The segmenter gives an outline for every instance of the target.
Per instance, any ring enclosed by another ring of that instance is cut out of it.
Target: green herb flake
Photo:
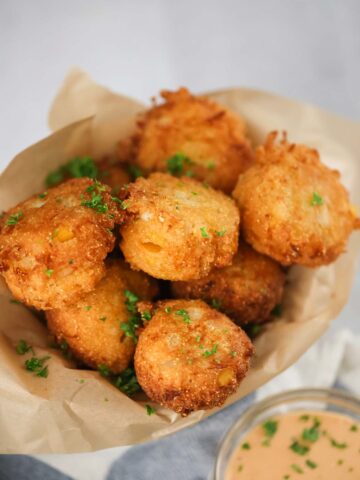
[[[192,191],[191,194],[195,196],[198,195],[198,192],[194,191]]]
[[[334,438],[330,439],[331,445],[336,448],[340,449],[344,449],[348,447],[348,445],[344,442],[340,443],[342,442],[337,442]]]
[[[221,230],[215,230],[216,235],[219,237],[223,237],[225,235],[226,231],[226,229],[224,228]]]
[[[207,163],[207,169],[210,170],[214,170],[216,166],[215,162],[211,161]]]
[[[196,335],[195,339],[197,343],[199,343],[201,339],[201,336],[200,335]]]
[[[306,446],[301,444],[297,441],[294,441],[290,446],[289,448],[295,453],[299,455],[304,455],[309,452],[309,447]]]
[[[135,393],[140,390],[140,387],[137,380],[134,369],[130,367],[124,371],[116,377],[113,383],[116,388],[117,388],[125,394],[129,396],[133,395]]]
[[[37,376],[44,378],[48,378],[48,367],[49,366],[45,365],[46,361],[51,358],[49,356],[45,356],[41,358],[39,358],[34,356],[29,359],[25,361],[25,366],[26,370],[33,372]]]
[[[277,304],[273,309],[272,308],[271,315],[278,317],[281,317],[283,312],[283,308],[281,304]]]
[[[290,475],[284,475],[283,478],[283,480],[289,480],[290,479]]]
[[[94,179],[98,176],[98,169],[94,161],[91,157],[87,156],[77,157],[73,158],[63,165],[49,174],[46,178],[45,183],[47,187],[53,187],[65,180],[67,178],[77,178],[86,177]]]
[[[301,421],[308,421],[310,418],[310,416],[306,414],[305,414],[299,417],[300,422]]]
[[[304,472],[302,468],[298,465],[296,464],[292,464],[291,466],[292,470],[296,472],[296,473],[303,474]]]
[[[179,153],[176,153],[171,157],[167,160],[167,171],[171,174],[175,176],[183,175],[185,166],[189,166],[193,165],[193,163],[187,156],[182,153],[178,152]],[[188,177],[189,172],[189,170],[187,173]]]
[[[6,223],[7,226],[12,226],[16,225],[23,216],[23,212],[21,210],[16,213],[10,215],[7,220]]]
[[[147,404],[145,405],[146,411],[148,416],[150,416],[155,413],[156,413],[156,409],[153,407]]]
[[[206,350],[203,352],[203,356],[206,358],[207,358],[217,353],[218,349],[218,345],[217,344],[210,350]]]
[[[306,464],[309,468],[313,469],[317,468],[318,465],[314,462],[308,459],[309,460],[306,460],[305,464],[306,462]]]
[[[350,431],[353,432],[357,432],[358,430],[358,426],[355,424],[354,424],[350,427]]]
[[[144,176],[142,170],[137,166],[132,164],[128,166],[128,171],[130,175],[130,176],[133,181],[140,177],[142,177]]]
[[[85,306],[84,309],[86,311],[90,311],[92,308],[92,306],[88,305],[89,306]]]
[[[120,207],[122,210],[126,210],[128,207],[128,205],[124,201],[119,198],[115,196],[111,196],[111,200],[116,203],[120,205]]]
[[[103,322],[105,322],[107,318],[106,316],[101,316],[103,317],[99,317],[99,320]]]
[[[132,313],[136,313],[137,312],[137,308],[136,305],[139,300],[139,297],[130,291],[125,289],[124,294],[126,298],[125,303],[128,311]]]
[[[16,347],[16,350],[17,354],[22,355],[23,355],[31,351],[33,352],[32,346],[28,345],[26,341],[22,339],[20,339]]]
[[[47,196],[48,192],[46,191],[38,195],[39,200],[40,199],[43,199]]]
[[[337,461],[337,465],[341,465],[345,462],[341,459],[340,459]]]
[[[169,306],[164,309],[165,313],[170,314],[172,310],[172,307]]]
[[[241,448],[244,450],[250,450],[251,448],[250,443],[248,442],[246,442],[242,444]]]
[[[109,377],[111,373],[109,367],[104,364],[100,364],[99,366],[98,364],[98,370],[101,376],[105,377]]]
[[[86,199],[81,202],[81,206],[85,206],[85,207],[93,209],[98,213],[107,213],[109,208],[107,204],[103,202],[102,194],[107,188],[99,182],[95,180],[95,182],[91,185],[86,188],[86,192],[89,194],[91,198],[86,200]]]
[[[323,205],[324,202],[322,197],[316,192],[314,191],[312,195],[311,201],[310,204],[312,206],[319,206]]]
[[[230,354],[231,357],[233,358],[237,356],[237,352],[235,351],[231,351]]]
[[[85,379],[77,379],[78,383],[83,384],[85,383]]]
[[[271,438],[276,434],[278,427],[278,421],[272,420],[268,420],[262,424],[262,428],[264,433],[267,438]]]
[[[302,434],[302,438],[307,441],[314,443],[315,442],[319,439],[320,433],[319,429],[320,425],[320,424],[319,420],[315,418],[312,427],[304,430]]]
[[[44,272],[49,278],[53,275],[54,271],[53,269],[45,269]]]
[[[149,311],[145,311],[141,313],[141,319],[144,321],[150,321],[152,317],[151,313]]]
[[[204,238],[210,238],[208,233],[207,232],[206,227],[202,227],[200,228],[201,236]]]
[[[221,301],[219,299],[213,298],[211,301],[211,305],[214,309],[219,310],[221,306]]]
[[[237,471],[240,472],[242,472],[244,467],[242,466],[244,465],[240,465],[237,467]]]
[[[22,305],[22,304],[19,300],[15,299],[11,298],[13,299],[10,299],[9,301],[11,304]]]
[[[182,309],[180,309],[176,311],[175,314],[181,317],[184,322],[184,323],[189,324],[191,323],[191,320],[189,314],[186,310]]]

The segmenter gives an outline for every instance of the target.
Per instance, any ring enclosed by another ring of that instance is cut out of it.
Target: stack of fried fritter
[[[243,119],[207,98],[193,96],[184,87],[176,92],[161,92],[164,102],[149,109],[139,119],[137,131],[127,142],[127,163],[124,163],[124,147],[118,157],[95,162],[91,157],[75,158],[47,176],[48,190],[21,203],[4,214],[0,226],[0,270],[14,297],[28,306],[45,311],[49,328],[59,342],[65,342],[75,357],[90,368],[98,369],[110,376],[123,373],[134,363],[137,380],[149,398],[184,415],[192,411],[221,405],[237,388],[249,369],[253,346],[243,328],[271,320],[282,299],[287,269],[292,265],[315,267],[333,262],[345,249],[349,235],[358,225],[356,212],[339,180],[339,173],[321,164],[317,151],[303,145],[290,144],[285,137],[277,143],[276,132],[268,135],[264,145],[252,150]]]

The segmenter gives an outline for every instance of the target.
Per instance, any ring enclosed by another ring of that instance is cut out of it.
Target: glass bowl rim
[[[265,411],[282,403],[294,403],[297,401],[330,401],[342,401],[353,406],[355,410],[357,409],[360,416],[360,397],[345,390],[341,390],[336,388],[294,388],[276,394],[270,395],[248,407],[240,414],[236,421],[224,434],[217,448],[213,473],[213,480],[220,480],[220,469],[227,447],[229,447],[232,439],[241,426],[254,419]]]

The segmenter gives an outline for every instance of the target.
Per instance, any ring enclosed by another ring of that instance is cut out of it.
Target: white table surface
[[[61,0],[0,0],[0,169],[4,168],[17,152],[45,136],[48,132],[46,118],[49,105],[65,74],[71,67],[77,65],[87,71],[98,81],[115,90],[145,101],[161,88],[175,88],[183,84],[196,92],[232,86],[252,86],[314,103],[334,112],[360,121],[360,2],[356,0],[200,0]],[[357,275],[350,301],[333,325],[332,331],[346,326],[359,333],[360,327],[357,317],[360,307],[360,275]]]

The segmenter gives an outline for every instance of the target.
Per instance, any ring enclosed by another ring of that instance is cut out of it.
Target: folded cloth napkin
[[[7,480],[66,480],[72,478],[78,480],[150,480],[163,477],[175,480],[205,480],[211,478],[216,453],[220,440],[228,429],[236,420],[242,411],[255,401],[265,397],[291,388],[310,387],[336,387],[348,390],[360,395],[360,336],[356,336],[347,329],[331,335],[326,335],[318,342],[295,364],[256,392],[198,424],[158,441],[150,442],[130,448],[117,448],[88,454],[72,455],[40,455],[33,457],[10,455],[0,457],[0,480]],[[57,468],[68,474],[63,473],[51,467]]]

